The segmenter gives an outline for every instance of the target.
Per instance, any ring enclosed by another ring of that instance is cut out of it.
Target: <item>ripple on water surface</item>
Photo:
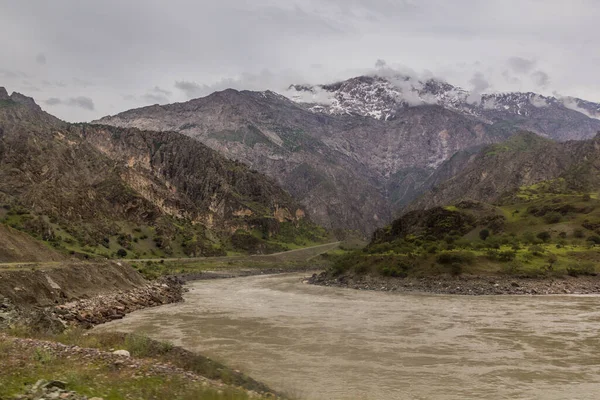
[[[598,328],[600,320],[600,296],[459,296],[368,292],[301,284],[301,275],[278,275],[194,282],[184,302],[140,311],[95,329],[144,333],[156,339],[166,340],[204,354],[244,371],[278,390],[285,391],[303,399],[388,399],[403,398],[426,399],[508,398],[531,399],[597,399],[600,388],[600,361]]]

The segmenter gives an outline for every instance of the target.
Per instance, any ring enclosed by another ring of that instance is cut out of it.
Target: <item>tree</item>
[[[115,253],[120,257],[123,258],[127,256],[127,251],[125,249],[121,248]]]
[[[484,241],[489,237],[490,233],[488,229],[482,229],[479,233],[479,235],[480,239]]]

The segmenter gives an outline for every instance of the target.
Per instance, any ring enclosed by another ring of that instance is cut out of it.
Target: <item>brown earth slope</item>
[[[30,236],[7,226],[0,224],[0,263],[21,262],[59,261],[64,260],[66,256],[54,250],[42,243],[34,239]]]

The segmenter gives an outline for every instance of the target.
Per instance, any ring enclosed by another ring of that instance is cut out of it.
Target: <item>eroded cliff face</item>
[[[227,159],[198,141],[174,132],[150,132],[106,126],[74,125],[60,121],[32,106],[15,102],[9,99],[0,104],[0,201],[2,221],[59,247],[86,248],[103,253],[121,248],[138,253],[142,251],[155,251],[154,255],[169,255],[173,254],[204,255],[224,254],[232,235],[239,230],[253,232],[267,239],[277,235],[286,223],[287,240],[294,241],[300,225],[305,233],[313,229],[319,241],[323,232],[310,221],[305,209],[272,180],[240,163]]]

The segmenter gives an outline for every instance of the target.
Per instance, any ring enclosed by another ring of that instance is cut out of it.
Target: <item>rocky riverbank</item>
[[[527,278],[506,276],[469,276],[465,275],[457,277],[443,276],[420,278],[399,278],[365,275],[332,277],[326,272],[319,274],[314,274],[308,279],[307,283],[324,286],[342,287],[363,290],[393,291],[402,292],[423,292],[441,294],[470,295],[539,295],[562,294],[600,294],[600,277],[595,276]]]
[[[76,325],[88,328],[113,320],[122,318],[127,314],[140,309],[183,301],[182,295],[184,290],[180,281],[175,278],[163,278],[157,281],[149,283],[144,286],[135,289],[100,295],[87,299],[77,300],[53,307],[49,310],[52,315],[69,325]]]

